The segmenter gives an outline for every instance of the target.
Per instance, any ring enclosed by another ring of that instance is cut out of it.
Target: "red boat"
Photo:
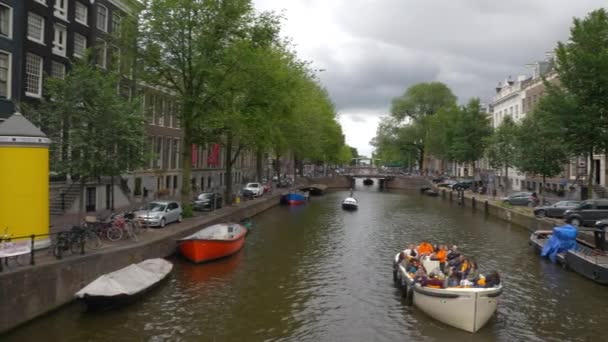
[[[247,233],[247,228],[239,224],[233,223],[220,223],[205,228],[185,238],[178,240],[179,250],[182,255],[193,262],[198,263],[217,259],[231,255],[239,251],[242,247],[245,241],[245,236]]]

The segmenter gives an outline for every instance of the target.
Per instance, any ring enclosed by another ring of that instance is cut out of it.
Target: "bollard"
[[[35,265],[35,258],[34,260],[35,252],[34,246],[35,238],[35,234],[32,234],[31,237],[31,243],[30,260],[30,265]]]
[[[81,249],[80,254],[83,255],[85,254],[85,240],[84,235],[85,234],[81,233],[80,240],[80,245]]]
[[[453,191],[450,191],[449,196],[449,200],[452,201],[453,199]]]
[[[442,191],[442,198],[445,199],[446,195],[446,191],[444,188]]]
[[[484,207],[484,208],[486,215],[489,211],[489,204],[487,200],[485,200]]]
[[[472,197],[472,207],[474,211],[476,208],[476,201],[475,197]]]

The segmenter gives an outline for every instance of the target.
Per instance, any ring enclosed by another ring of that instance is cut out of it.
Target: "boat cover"
[[[349,197],[343,200],[343,204],[352,204],[356,205],[357,204],[357,200],[355,198]]]
[[[246,228],[240,224],[232,223],[221,223],[219,224],[215,224],[198,231],[195,233],[180,240],[180,241],[187,240],[232,240],[236,236],[240,235],[244,230],[246,233]]]
[[[149,287],[163,279],[173,269],[173,264],[161,258],[147,259],[137,264],[133,264],[121,269],[101,276],[76,293],[76,298],[82,298],[86,295],[91,296],[106,296],[108,297],[120,295],[133,295]]]
[[[548,257],[552,262],[556,262],[556,258],[557,254],[576,248],[576,242],[577,230],[575,226],[569,225],[565,225],[560,227],[556,227],[553,229],[553,233],[549,239],[545,244],[542,250],[541,255],[543,257]]]

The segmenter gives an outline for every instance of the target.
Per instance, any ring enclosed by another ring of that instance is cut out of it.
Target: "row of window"
[[[144,96],[144,107],[146,111],[146,115],[148,116],[148,123],[154,125],[163,126],[173,128],[179,128],[179,121],[176,114],[179,110],[177,102],[170,98],[157,94],[149,93]]]
[[[104,32],[108,32],[109,10],[104,6],[98,3],[97,8],[97,16],[96,27]],[[80,1],[75,1],[75,21],[87,26],[88,26],[88,7]],[[69,0],[56,0],[54,7],[54,15],[59,18],[63,19],[67,21],[68,6]],[[120,31],[121,16],[114,12],[112,16],[111,26],[112,32],[117,33]],[[38,2],[46,6],[47,5],[46,0],[35,0]]]
[[[181,143],[180,139],[169,137],[161,137],[149,136],[148,139],[150,148],[151,156],[149,163],[149,167],[152,169],[179,169],[181,166],[181,158],[180,151]]]
[[[29,12],[28,15],[27,38],[30,40],[44,45],[44,18],[34,13]],[[54,24],[53,53],[65,57],[67,48],[67,31],[66,26],[59,24]],[[87,38],[83,35],[79,33],[74,33],[74,56],[82,57],[87,46]]]

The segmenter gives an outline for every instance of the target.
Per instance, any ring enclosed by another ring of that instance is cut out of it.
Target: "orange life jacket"
[[[432,245],[428,243],[424,242],[419,245],[417,249],[420,254],[429,254],[433,253],[434,250]]]

